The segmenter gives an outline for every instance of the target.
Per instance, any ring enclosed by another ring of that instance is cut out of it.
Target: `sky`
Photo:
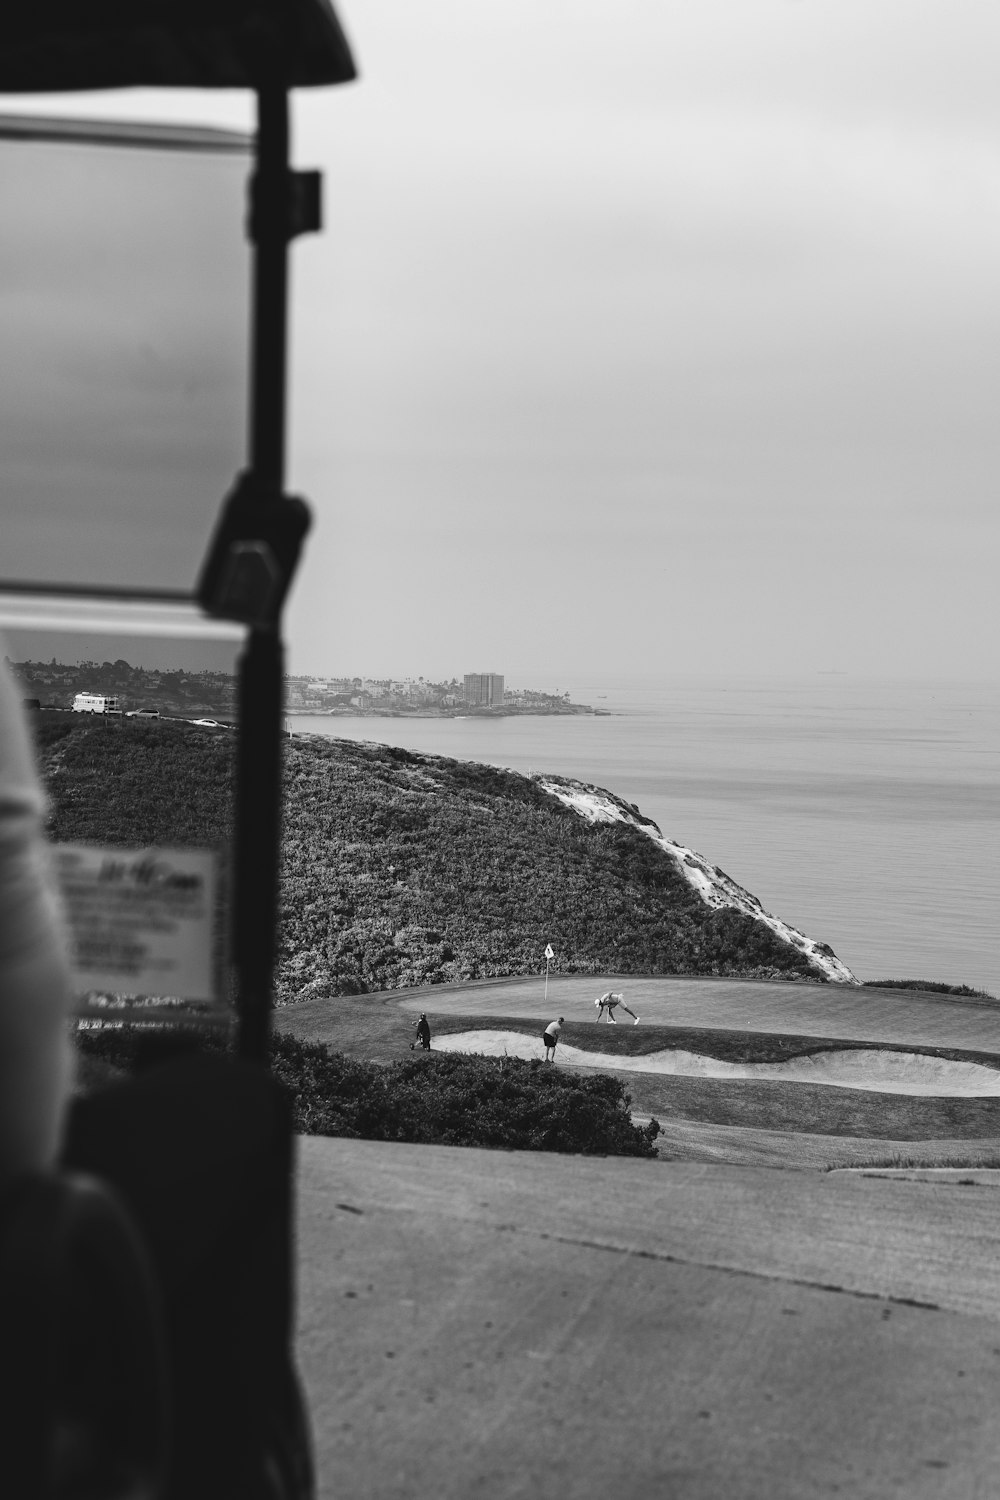
[[[446,678],[493,670],[522,685],[621,675],[802,675],[833,671],[885,678],[989,678],[996,674],[1000,336],[1000,10],[984,0],[502,0],[345,0],[337,6],[362,72],[356,84],[295,97],[295,161],[324,170],[326,232],[294,244],[289,490],[309,497],[317,520],[285,619],[291,671]],[[9,102],[11,110],[249,126],[254,116],[247,95],[140,91]]]

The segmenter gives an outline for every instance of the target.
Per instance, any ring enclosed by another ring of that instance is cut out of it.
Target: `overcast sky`
[[[296,160],[325,170],[326,233],[295,244],[291,488],[311,498],[318,522],[287,618],[293,671],[440,676],[490,669],[527,684],[617,673],[803,674],[834,669],[875,676],[993,676],[996,650],[1000,359],[1000,11],[993,0],[415,0],[344,0],[338,6],[363,74],[359,84],[297,97]],[[246,97],[141,93],[31,101],[34,109],[242,125],[252,120]]]

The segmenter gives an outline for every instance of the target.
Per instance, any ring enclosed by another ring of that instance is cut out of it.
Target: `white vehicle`
[[[85,692],[76,694],[73,706],[74,712],[107,714],[105,713],[121,713],[120,697],[109,695],[95,694]]]
[[[154,719],[158,720],[160,717],[159,709],[140,709],[131,711],[126,715],[129,717],[137,717],[145,719]]]

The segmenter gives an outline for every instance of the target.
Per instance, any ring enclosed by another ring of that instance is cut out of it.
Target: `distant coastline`
[[[286,717],[334,719],[342,718],[405,719],[451,720],[460,719],[495,719],[513,717],[594,716],[611,717],[612,711],[587,705],[565,703],[558,706],[509,706],[484,708],[468,706],[452,708],[435,708],[427,706],[411,708],[377,708],[339,707],[327,709],[286,708]]]
[[[464,699],[457,678],[445,683],[379,681],[370,683],[361,679],[316,679],[290,676],[284,678],[284,715],[328,719],[346,718],[439,719],[575,716],[608,716],[608,710],[570,702],[568,697],[525,689],[504,695],[504,702],[488,705]],[[76,694],[85,692],[115,696],[126,713],[143,710],[179,717],[209,716],[230,720],[236,713],[236,679],[230,674],[216,671],[152,670],[132,666],[125,660],[69,664],[53,661],[28,661],[8,663],[25,694],[44,708],[72,708]]]

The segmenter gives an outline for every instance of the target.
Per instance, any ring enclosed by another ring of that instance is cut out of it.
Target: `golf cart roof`
[[[352,80],[357,74],[349,46],[330,0],[89,0],[16,0],[5,12],[0,48],[0,93],[29,93],[126,87],[255,88],[265,81],[292,87],[336,84]]]

